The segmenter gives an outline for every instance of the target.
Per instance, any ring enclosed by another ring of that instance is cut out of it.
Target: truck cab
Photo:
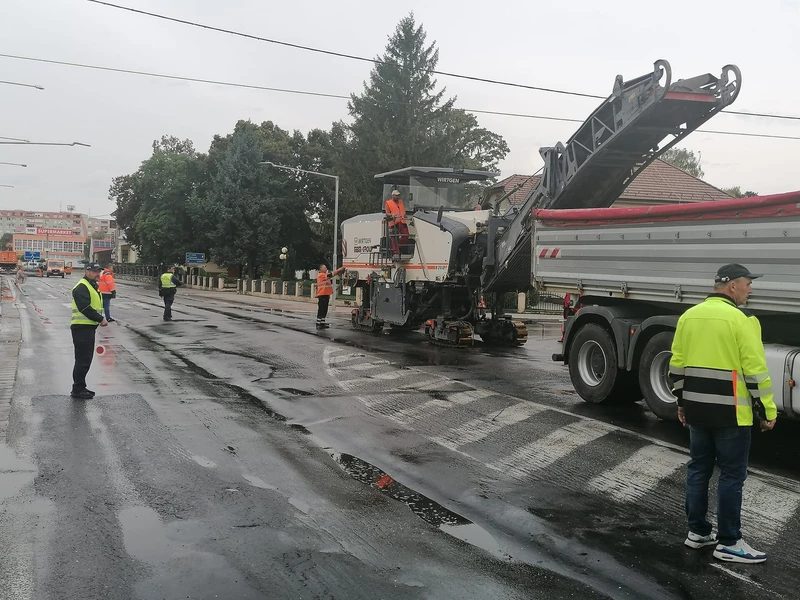
[[[65,277],[65,261],[61,260],[47,260],[45,269],[47,278],[52,276],[57,277],[59,276],[63,278]]]

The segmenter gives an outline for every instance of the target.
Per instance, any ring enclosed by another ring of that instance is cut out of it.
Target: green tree
[[[169,263],[182,261],[186,252],[202,252],[206,250],[207,242],[202,230],[197,227],[197,221],[190,212],[190,198],[197,193],[204,193],[206,157],[196,153],[190,140],[181,140],[172,136],[165,136],[153,143],[153,153],[133,174],[114,178],[110,190],[110,198],[117,203],[117,221],[125,231],[127,239],[138,248],[141,262]]]
[[[414,165],[494,170],[510,150],[502,137],[479,126],[475,116],[455,107],[456,98],[445,98],[445,88],[439,89],[432,73],[440,58],[435,43],[426,44],[426,34],[412,14],[401,20],[390,39],[385,52],[371,72],[361,95],[352,94],[348,106],[353,124],[335,123],[331,132],[331,142],[337,158],[336,170],[343,175],[343,216],[379,210],[380,185],[372,179],[376,173]]]
[[[701,154],[699,151],[697,155],[692,151],[686,149],[673,147],[662,154],[659,158],[670,164],[697,178],[703,178],[704,174],[701,165]]]
[[[11,249],[13,242],[13,233],[8,232],[3,234],[0,238],[0,250],[4,250]]]
[[[746,191],[742,192],[740,186],[734,186],[736,187],[721,188],[724,192],[735,198],[739,198],[752,197],[758,196],[757,192],[750,191]]]
[[[265,158],[277,164],[293,165],[293,136],[268,121],[260,126],[240,120],[232,134],[224,138],[216,136],[209,153],[211,178],[208,194],[193,196],[193,203],[198,213],[203,215],[203,225],[209,233],[212,254],[216,260],[227,265],[236,265],[250,277],[257,277],[271,265],[279,263],[279,247],[293,242],[306,251],[311,244],[312,237],[302,200],[298,197],[296,183],[291,177],[259,164]]]

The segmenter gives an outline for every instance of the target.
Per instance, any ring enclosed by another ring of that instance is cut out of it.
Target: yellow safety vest
[[[670,370],[678,405],[684,408],[687,422],[693,425],[709,427],[752,426],[754,403],[768,420],[775,419],[777,414],[761,336],[761,327],[757,318],[742,311],[727,297],[713,294],[703,302],[687,310],[680,318],[673,342]]]
[[[73,287],[73,291],[80,285],[86,286],[89,291],[91,301],[90,304],[91,308],[102,314],[103,308],[103,302],[100,294],[85,278],[81,278],[77,284]],[[78,308],[73,296],[72,301],[72,308],[71,325],[91,325],[98,326],[98,322],[87,318]]]
[[[173,274],[168,272],[163,274],[162,273],[160,280],[162,289],[171,288],[175,288],[177,287],[172,281]]]

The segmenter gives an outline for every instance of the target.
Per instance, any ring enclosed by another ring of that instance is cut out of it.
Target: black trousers
[[[174,301],[175,295],[174,293],[165,293],[163,297],[164,303],[165,308],[163,316],[164,320],[172,320],[172,313],[171,308]]]
[[[92,362],[94,353],[95,345],[96,326],[86,325],[72,325],[71,330],[74,348],[75,362],[73,372],[73,394],[87,389],[86,378]]]
[[[330,298],[330,295],[323,295],[318,297],[318,303],[317,322],[320,323],[324,322],[327,316]]]

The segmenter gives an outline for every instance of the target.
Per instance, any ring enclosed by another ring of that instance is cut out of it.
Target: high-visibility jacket
[[[174,274],[168,272],[161,275],[160,280],[162,289],[177,288],[176,284],[172,280]]]
[[[333,294],[333,287],[331,281],[332,277],[342,272],[346,268],[342,267],[332,272],[319,272],[316,277],[316,283],[317,287],[316,292],[316,296],[329,296]]]
[[[389,220],[389,226],[392,227],[398,224],[406,224],[406,213],[403,201],[400,197],[396,199],[390,198],[385,201],[385,212]]]
[[[98,279],[98,289],[101,294],[106,294],[110,295],[116,289],[115,282],[112,272],[108,270],[104,270]]]
[[[90,301],[91,308],[101,314],[103,310],[103,302],[100,293],[85,278],[81,278],[77,284],[72,288],[74,292],[74,289],[81,285],[86,286],[89,291]],[[79,309],[73,296],[72,303],[71,325],[92,325],[97,326],[99,323],[85,316]]]
[[[708,427],[752,426],[754,409],[761,419],[774,420],[777,414],[761,336],[761,327],[757,318],[738,308],[728,296],[714,293],[703,302],[687,310],[679,320],[672,347],[673,355],[670,362],[670,374],[674,383],[674,392],[679,406],[684,408],[687,424]]]

